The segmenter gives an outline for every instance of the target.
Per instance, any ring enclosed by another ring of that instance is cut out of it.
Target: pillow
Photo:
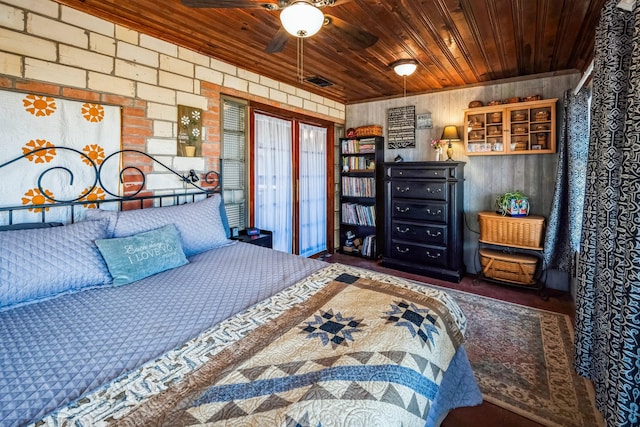
[[[215,248],[223,246],[230,243],[223,225],[220,213],[221,195],[216,194],[204,200],[186,204],[118,212],[113,237],[125,237],[158,228],[168,224],[175,224],[178,230],[185,255],[190,256]]]
[[[118,211],[104,210],[96,208],[85,209],[85,220],[106,220],[108,224],[107,229],[110,237],[112,237],[114,232],[117,219]]]
[[[182,249],[178,232],[174,224],[170,224],[155,230],[141,233],[128,237],[97,240],[95,242],[107,264],[110,273],[113,278],[113,285],[119,285],[127,284],[163,271],[184,265],[188,262]]]
[[[231,235],[230,228],[223,198],[221,196],[220,209],[220,215],[223,227],[225,231],[227,239],[231,237]]]
[[[108,284],[111,280],[108,270],[93,240],[107,238],[107,221],[84,221],[78,223],[57,227],[6,231],[0,232],[0,309],[48,298],[61,294],[72,292],[85,288]]]
[[[57,222],[38,222],[36,223],[22,223],[7,225],[0,226],[0,231],[15,230],[32,229],[47,228],[61,226],[64,224]]]

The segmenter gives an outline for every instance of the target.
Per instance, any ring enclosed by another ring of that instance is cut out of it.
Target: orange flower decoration
[[[85,196],[80,198],[79,201],[86,202],[95,202],[105,200],[106,194],[103,189],[99,187],[95,187],[92,191]],[[98,207],[97,203],[89,203],[84,205],[85,208],[96,208]],[[83,194],[88,191],[88,187],[82,191]]]
[[[44,163],[48,163],[54,158],[56,154],[55,146],[50,141],[37,139],[29,141],[22,149],[24,155],[34,150],[39,148],[52,147],[51,149],[43,150],[27,155],[26,158],[30,161],[37,163],[35,164]]]
[[[85,146],[82,151],[98,166],[103,162],[105,157],[104,150],[100,145],[96,144],[91,144]],[[83,162],[89,166],[92,164],[83,156],[82,157]]]
[[[97,104],[87,103],[82,104],[82,114],[85,119],[89,122],[95,123],[103,121],[104,116],[104,109],[101,105]]]
[[[31,113],[37,117],[48,116],[54,113],[57,107],[54,99],[49,97],[37,95],[27,95],[23,101],[24,106],[27,112]]]
[[[41,193],[39,189],[34,188],[27,191],[22,199],[22,205],[28,205],[30,204],[35,205],[41,205],[52,202],[48,199]],[[29,208],[28,210],[32,212],[42,212],[43,208]],[[48,190],[44,190],[47,197],[53,198],[53,193]],[[49,210],[48,206],[47,208],[44,208],[45,212]]]

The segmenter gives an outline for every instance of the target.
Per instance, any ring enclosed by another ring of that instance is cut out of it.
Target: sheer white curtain
[[[293,218],[292,195],[292,126],[290,121],[259,114],[255,114],[255,136],[255,226],[262,229],[272,230],[273,234],[273,248],[285,252],[292,253],[292,234]]]
[[[327,249],[326,233],[327,229],[326,213],[327,209],[326,173],[327,157],[326,149],[327,143],[327,129],[305,124],[300,124],[299,186],[300,192],[299,211],[300,223],[300,256],[310,256]]]

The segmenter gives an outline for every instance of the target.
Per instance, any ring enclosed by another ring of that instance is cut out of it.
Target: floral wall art
[[[190,157],[201,156],[202,138],[202,109],[182,105],[178,105],[178,155]]]
[[[0,139],[0,206],[43,205],[54,203],[52,199],[59,201],[82,201],[97,202],[110,198],[107,191],[118,195],[121,190],[118,175],[120,168],[120,156],[111,157],[98,183],[96,171],[109,155],[121,150],[121,116],[120,107],[88,102],[81,102],[35,94],[7,91],[0,91],[0,128],[2,132]],[[13,212],[13,222],[40,222],[44,212],[47,221],[68,222],[70,214],[57,209],[51,211],[47,208],[30,208]],[[0,225],[7,224],[9,220],[7,212],[0,212]],[[96,207],[95,203],[89,203],[85,207]],[[83,215],[82,209],[75,215]]]

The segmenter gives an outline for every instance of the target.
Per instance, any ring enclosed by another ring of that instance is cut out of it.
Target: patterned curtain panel
[[[578,274],[576,326],[576,369],[578,373],[592,380],[596,390],[596,403],[609,426],[640,426],[640,229],[640,74],[640,2],[636,2],[634,12],[626,12],[616,7],[618,0],[610,0],[603,9],[596,36],[591,126],[581,247],[578,263]]]
[[[109,192],[117,195],[120,191],[119,177],[120,157],[115,155],[108,161],[98,183],[97,170],[109,156],[121,149],[121,118],[120,107],[3,90],[0,94],[0,206],[33,205],[49,205],[55,200],[59,202],[75,201],[98,202],[107,198]],[[70,210],[42,208],[35,207],[14,212],[13,223],[48,221],[70,222]],[[0,225],[8,224],[9,220],[8,212],[0,212]],[[75,210],[76,220],[81,219],[85,209]],[[87,203],[85,208],[96,207],[95,203]],[[118,207],[104,205],[105,210]]]
[[[583,88],[575,96],[571,90],[565,93],[563,109],[563,124],[560,137],[558,166],[555,191],[546,233],[544,258],[545,268],[569,272],[571,271],[575,253],[579,251],[582,225],[582,217],[586,179],[585,173],[588,158],[589,136],[589,107],[590,89]]]

